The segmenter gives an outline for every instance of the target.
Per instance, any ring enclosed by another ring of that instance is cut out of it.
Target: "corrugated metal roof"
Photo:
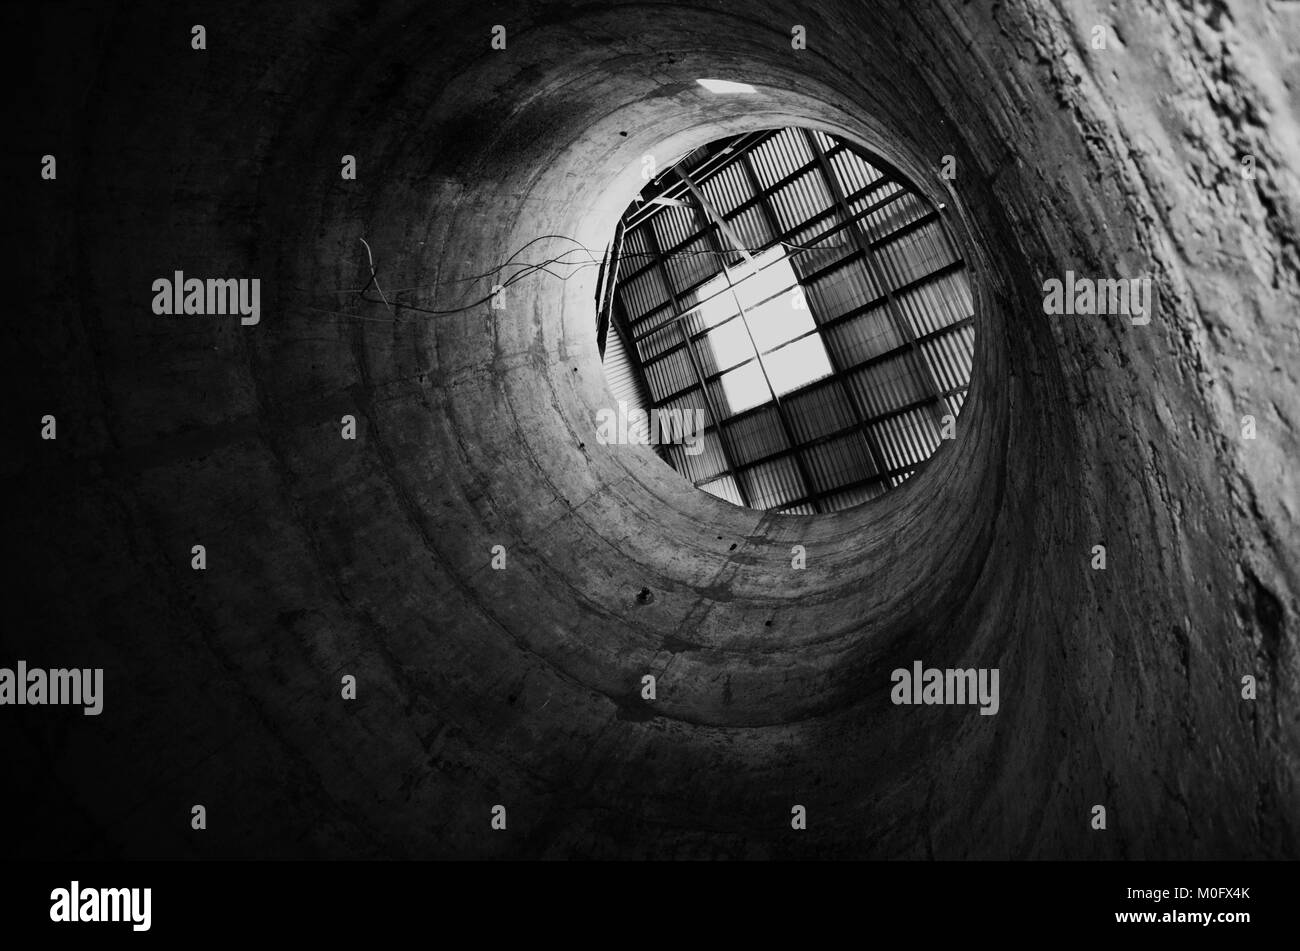
[[[753,198],[754,193],[748,178],[740,164],[733,164],[698,185],[700,191],[721,215],[726,216],[739,206]]]
[[[770,406],[755,413],[725,423],[727,438],[736,456],[737,464],[742,465],[790,447],[785,436],[775,406]]]
[[[712,477],[727,470],[726,460],[716,431],[704,432],[700,445],[703,447],[696,455],[692,455],[687,451],[688,447],[682,444],[673,444],[668,447],[669,457],[672,465],[690,481],[697,482]]]
[[[728,475],[700,486],[701,489],[719,498],[724,499],[738,505],[743,505],[741,497],[734,477]]]
[[[653,268],[627,281],[619,284],[615,289],[630,317],[635,320],[663,305],[669,298],[667,290],[657,268]]]
[[[940,441],[939,432],[930,407],[921,407],[872,425],[869,429],[884,458],[885,465],[892,469],[901,468],[922,462],[932,454]]]
[[[671,399],[660,408],[667,411],[675,411],[694,414],[702,411],[705,428],[714,426],[715,422],[698,386],[678,397]],[[692,415],[692,419],[697,418]]]
[[[628,404],[629,409],[645,409],[649,401],[649,396],[642,378],[636,371],[625,348],[620,334],[612,330],[608,333],[604,360],[608,390],[613,399],[608,409],[617,410],[618,402],[622,401]],[[645,425],[629,426],[629,431],[643,437],[648,434]]]
[[[729,408],[729,404],[723,386],[719,380],[715,380],[707,383],[710,399],[724,420],[728,418],[732,415]]]
[[[880,293],[861,259],[847,261],[841,266],[806,285],[806,296],[819,323],[823,323],[845,314],[881,297]]]
[[[728,222],[745,248],[752,253],[773,243],[776,239],[761,208],[755,206],[745,211],[727,218]],[[728,253],[728,264],[744,257],[737,252],[734,254]],[[730,241],[726,241],[723,247],[730,252],[733,247]]]
[[[619,263],[619,283],[625,282],[632,273],[653,263],[653,258],[649,256],[649,250],[644,231],[645,225],[625,230],[624,241]]]
[[[946,399],[950,411],[954,417],[958,416],[964,406],[967,394],[967,390],[963,390],[957,393],[949,395]]]
[[[809,219],[829,210],[835,202],[818,167],[799,175],[794,181],[772,193],[770,201],[783,232],[798,228]]]
[[[809,515],[816,514],[816,510],[811,503],[802,503],[781,508],[777,510],[778,514],[794,515],[797,514],[805,514]]]
[[[782,130],[749,153],[754,176],[766,189],[783,180],[787,184],[739,214],[736,209],[754,199],[751,177],[738,161],[697,181],[702,194],[726,218],[742,245],[757,257],[777,242],[765,203],[792,245],[812,246],[806,251],[787,246],[787,258],[835,366],[847,371],[844,378],[813,382],[781,398],[799,453],[753,466],[753,461],[788,448],[787,436],[773,405],[733,418],[722,380],[706,384],[727,431],[708,430],[702,455],[688,456],[681,445],[667,450],[675,466],[712,493],[741,505],[739,488],[732,477],[715,478],[728,466],[723,446],[731,448],[752,506],[812,512],[811,492],[827,493],[819,504],[825,511],[849,507],[879,495],[914,471],[938,445],[938,418],[963,406],[973,362],[974,325],[957,326],[973,314],[968,278],[941,224],[924,199],[824,133],[813,133],[843,194],[867,193],[849,204],[853,215],[897,196],[848,226],[802,130]],[[715,339],[720,323],[738,312],[731,289],[702,302],[726,284],[717,275],[743,261],[727,233],[715,232],[697,207],[665,206],[626,235],[616,291],[638,339],[636,350],[646,364],[642,399],[669,400],[664,408],[687,410],[707,407],[694,364],[681,344],[683,332],[700,337],[692,346],[705,376],[723,371],[740,409],[767,392],[757,363],[720,365],[716,354],[746,351]],[[750,330],[765,338],[785,326],[767,296],[794,294],[760,276],[764,293],[747,295]],[[926,339],[910,349],[863,257],[853,228],[875,245],[872,251],[909,333]],[[905,471],[850,490],[841,487],[876,475],[873,443],[884,467]],[[610,333],[613,367],[626,389],[629,361]],[[653,261],[647,228],[666,254],[661,267]],[[680,299],[674,302],[662,280],[665,269]],[[768,355],[768,377],[784,366]],[[797,462],[801,461],[814,485],[805,485]],[[844,434],[815,445],[804,445],[836,432]],[[806,311],[779,312],[806,319]]]
[[[876,472],[871,460],[865,440],[861,433],[854,432],[805,449],[803,453],[806,467],[817,491],[822,492],[855,482]]]
[[[922,336],[973,315],[973,308],[968,281],[964,269],[933,278],[910,290],[897,295],[896,299],[901,310],[906,316],[915,334]]]
[[[877,258],[892,287],[898,287],[952,263],[958,259],[945,238],[941,224],[937,221],[932,221],[884,243],[877,250]]]
[[[645,365],[645,372],[650,391],[654,400],[660,401],[698,382],[685,349],[678,349]]]
[[[740,476],[752,507],[768,509],[800,499],[808,493],[796,465],[792,457],[784,457],[741,470]]]
[[[836,147],[839,143],[823,131],[814,129],[809,129],[813,137],[822,151],[826,152]]]
[[[665,260],[672,282],[679,293],[690,289],[721,272],[721,263],[711,240],[706,237],[700,237],[683,248],[667,256]]]
[[[707,145],[696,148],[689,152],[673,165],[684,167],[688,171],[693,171],[706,161],[711,156]]]
[[[920,196],[914,193],[904,193],[895,199],[858,219],[858,226],[869,241],[878,240],[891,234],[910,223],[922,217],[930,210],[926,201]],[[870,196],[874,201],[878,200],[877,196]]]
[[[930,394],[930,388],[926,386],[922,368],[916,366],[916,356],[909,350],[897,356],[850,373],[847,377],[849,387],[867,417],[876,417],[922,399]]]
[[[974,338],[974,327],[968,324],[921,343],[920,347],[940,387],[944,391],[968,385],[972,369]]]
[[[888,491],[884,484],[878,483],[846,490],[827,497],[822,503],[827,510],[841,511],[878,497]]]
[[[843,150],[829,157],[829,163],[845,195],[851,195],[878,181],[882,176],[881,171],[850,150]],[[823,151],[828,151],[827,147],[823,145]]]
[[[862,197],[850,199],[848,203],[850,210],[854,216],[860,215],[868,208],[881,203],[885,200],[904,193],[907,190],[897,183],[891,181],[878,186]]]
[[[831,380],[793,394],[782,401],[797,441],[807,442],[852,425],[858,418],[846,401],[841,383]]]
[[[643,364],[647,363],[674,346],[680,344],[682,340],[681,333],[674,324],[654,331],[636,340],[637,351]]]
[[[836,219],[830,218],[797,232],[790,237],[789,244],[797,247],[787,247],[787,253],[797,276],[802,282],[808,275],[823,269],[856,253],[857,246],[844,230],[825,237],[827,231],[836,225]]]
[[[885,306],[879,306],[825,330],[829,346],[838,366],[846,369],[900,346],[904,343]]]
[[[665,206],[649,220],[653,227],[661,253],[669,252],[704,227],[705,222],[693,204],[685,206]]]
[[[768,188],[814,159],[800,129],[785,129],[765,141],[750,152],[750,158],[757,178],[764,189]]]

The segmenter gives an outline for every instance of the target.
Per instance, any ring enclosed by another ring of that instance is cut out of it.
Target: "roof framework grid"
[[[942,218],[898,173],[824,132],[785,128],[740,136],[691,153],[689,165],[668,169],[650,184],[624,218],[623,259],[610,266],[619,276],[612,296],[622,308],[637,370],[645,375],[652,408],[700,403],[707,414],[706,437],[717,446],[720,471],[681,464],[682,455],[663,454],[698,486],[744,506],[810,514],[838,510],[906,481],[940,444],[947,416],[955,417],[964,403],[973,355],[973,314],[965,270]],[[816,426],[801,414],[820,413]]]

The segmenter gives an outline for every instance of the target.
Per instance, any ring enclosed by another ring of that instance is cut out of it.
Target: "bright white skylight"
[[[716,364],[719,369],[729,368],[754,356],[755,352],[745,325],[739,318],[735,318],[713,329],[706,338],[713,353]]]
[[[814,329],[815,325],[811,314],[806,310],[797,309],[794,305],[795,296],[791,293],[785,292],[756,307],[746,308],[746,316],[750,330],[760,351],[766,352]]]
[[[794,391],[814,381],[830,375],[832,370],[825,347],[819,334],[812,334],[782,348],[763,358],[771,383],[778,396]]]
[[[732,415],[772,401],[773,397],[757,360],[724,374],[720,379]]]
[[[741,305],[747,309],[780,292],[787,290],[796,284],[796,278],[783,246],[779,245],[755,256],[752,266],[747,260],[728,270]]]
[[[833,373],[823,340],[816,330],[811,312],[796,305],[804,298],[783,247],[777,246],[712,279],[698,290],[701,297],[718,294],[718,300],[731,300],[732,292],[718,293],[728,286],[728,279],[744,309],[743,315],[713,329],[706,338],[717,368],[725,370],[755,356],[755,342],[759,352],[774,351],[762,358],[762,368],[756,361],[722,374],[721,383],[732,414],[767,403],[778,397]],[[764,378],[764,367],[772,385],[772,389]],[[791,345],[789,340],[808,334]],[[734,302],[727,309],[734,314]]]
[[[715,327],[738,312],[734,295],[727,287],[725,279],[720,275],[701,286],[697,294],[697,299],[709,298],[699,307],[699,313],[704,327]]]
[[[710,79],[697,79],[697,83],[714,94],[737,93],[755,93],[755,89],[752,85],[730,81]]]

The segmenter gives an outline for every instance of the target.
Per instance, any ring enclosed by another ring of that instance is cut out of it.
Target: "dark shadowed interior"
[[[289,9],[255,3],[84,7],[18,24],[41,78],[23,93],[15,159],[34,182],[42,153],[58,155],[58,179],[20,190],[12,212],[29,307],[5,320],[7,450],[1,458],[10,585],[3,662],[105,668],[103,715],[7,710],[7,791],[31,818],[6,837],[14,854],[77,857],[1231,858],[1299,853],[1298,563],[1298,7],[1280,3],[1140,5],[1117,15],[1081,2],[422,3],[333,0]],[[596,338],[597,267],[563,281],[537,271],[510,285],[506,307],[466,306],[491,291],[484,274],[540,235],[520,259],[539,263],[578,242],[602,253],[636,192],[646,151],[680,155],[722,137],[794,124],[853,140],[900,171],[937,206],[965,254],[978,332],[958,436],[897,489],[849,511],[794,517],[742,508],[698,490],[645,448],[599,445],[592,417],[611,400]],[[1042,282],[1070,271],[1153,280],[1153,320],[1044,315]],[[261,322],[152,314],[150,282],[175,273],[261,279]],[[891,704],[891,669],[925,665],[1000,669],[1001,710]],[[753,84],[745,97],[709,94],[701,76]],[[492,805],[508,806],[510,835],[489,829]],[[58,441],[37,439],[42,415],[58,417]],[[208,831],[190,830],[192,804],[207,806]],[[792,834],[791,805],[807,806],[808,829]],[[207,26],[207,50],[190,49],[191,24]],[[1090,47],[1093,24],[1108,25],[1108,49]],[[1108,808],[1104,834],[1088,823],[1094,803]],[[356,181],[340,179],[342,156],[356,156]],[[342,676],[357,677],[357,699],[340,699]],[[1242,676],[1258,678],[1258,699],[1242,700]],[[191,570],[193,545],[206,546],[207,570]],[[339,438],[344,415],[356,417],[357,439]]]

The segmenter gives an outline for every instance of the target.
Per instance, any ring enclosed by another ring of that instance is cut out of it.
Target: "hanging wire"
[[[490,270],[477,274],[434,283],[393,289],[395,294],[494,278],[509,267],[519,269],[499,283],[499,288],[504,289],[535,273],[546,273],[564,283],[586,268],[599,266],[602,262],[595,251],[569,235],[547,234],[532,239],[517,249],[505,260]],[[439,309],[424,308],[394,298],[391,302],[378,283],[377,270],[370,245],[363,237],[361,242],[366,249],[370,279],[356,293],[365,302],[385,305],[394,320],[398,317],[393,305],[412,312],[436,316],[452,315],[469,311],[492,301],[499,291],[495,289],[486,295],[459,307]],[[575,246],[557,255],[536,263],[521,262],[514,260],[531,246],[546,240],[571,241]],[[801,244],[785,241],[777,241],[792,255],[818,250],[853,247],[851,242],[832,243]],[[678,251],[661,257],[712,255],[728,257],[743,249],[703,249]],[[373,321],[386,318],[369,318],[316,308],[306,308],[318,312]],[[620,255],[621,260],[656,256],[654,252],[632,252]],[[561,275],[551,270],[552,266],[573,268],[568,274]],[[574,254],[586,254],[588,261],[571,261],[565,259]],[[742,250],[756,254],[769,250],[773,245],[763,248],[747,248]],[[380,296],[377,300],[367,294],[372,284]]]

